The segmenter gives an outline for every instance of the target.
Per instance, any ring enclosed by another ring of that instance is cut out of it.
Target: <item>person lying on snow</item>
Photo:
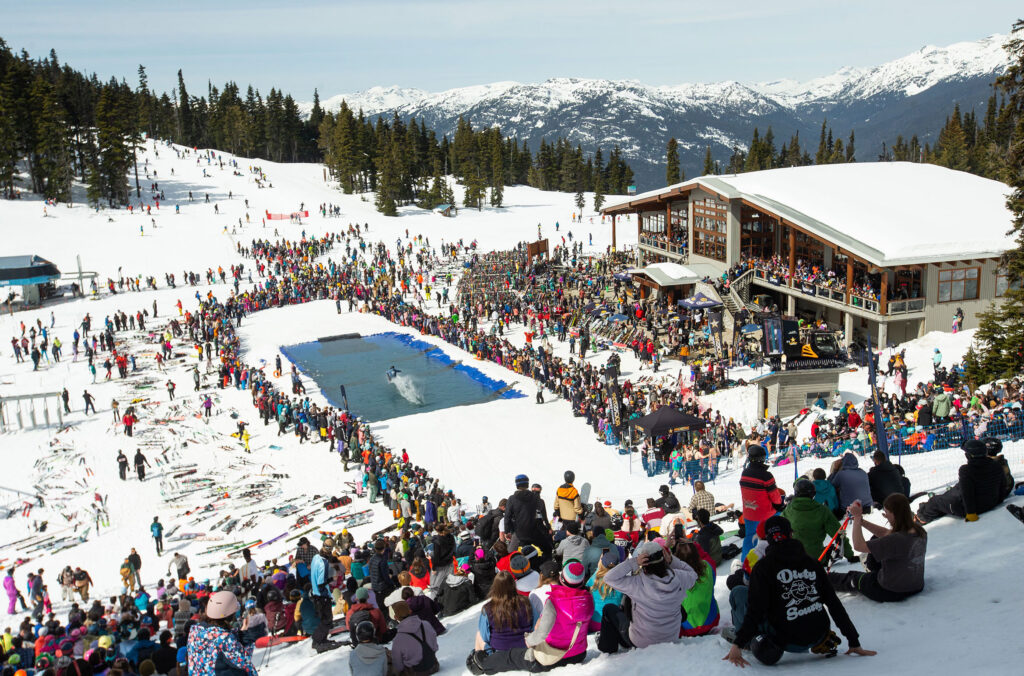
[[[956,485],[940,495],[935,495],[917,509],[917,518],[920,523],[925,524],[947,515],[962,518],[969,522],[977,521],[979,514],[989,511],[1002,503],[1009,493],[1003,466],[996,458],[989,457],[987,444],[981,440],[969,439],[960,446],[966,455],[967,462],[959,468],[959,480]]]

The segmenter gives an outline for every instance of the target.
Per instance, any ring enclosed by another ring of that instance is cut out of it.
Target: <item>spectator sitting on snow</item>
[[[977,521],[979,514],[989,511],[1000,504],[1005,498],[1005,479],[1003,469],[999,462],[989,456],[985,442],[971,439],[961,445],[968,462],[959,468],[959,480],[957,484],[942,494],[933,497],[919,507],[917,514],[918,521],[925,524],[947,515],[964,518],[968,521]]]
[[[492,585],[488,602],[484,604],[480,614],[474,649],[467,658],[466,665],[475,674],[492,673],[508,663],[509,652],[515,649],[526,649],[525,635],[532,630],[535,620],[528,598],[517,592],[515,578],[507,571],[499,571],[496,576]]]
[[[678,638],[682,619],[681,606],[686,593],[697,580],[697,573],[687,564],[673,557],[666,547],[653,540],[640,544],[635,552],[636,556],[616,566],[604,576],[604,583],[628,596],[632,604],[632,618],[627,617],[624,611],[616,605],[605,605],[603,613],[598,647],[602,652],[615,653],[620,649],[642,648],[659,643],[671,642]]]
[[[694,513],[694,517],[699,529],[695,537],[695,540],[714,562],[716,566],[721,564],[723,557],[720,537],[723,532],[720,526],[714,523],[710,523],[710,515],[707,509],[697,509]]]
[[[892,493],[883,502],[883,513],[891,528],[863,521],[860,503],[853,503],[849,508],[852,519],[851,534],[854,548],[859,552],[869,554],[866,564],[868,572],[829,573],[829,580],[837,591],[859,592],[868,598],[879,602],[900,601],[923,590],[927,536],[925,530],[914,521],[908,498],[901,493]],[[874,536],[869,540],[865,541],[862,528],[867,530]]]
[[[828,479],[836,489],[838,495],[840,514],[845,512],[848,505],[858,500],[864,505],[865,514],[870,512],[871,496],[870,482],[867,473],[860,469],[856,455],[848,451],[841,460],[840,468]]]
[[[790,523],[783,517],[777,515],[769,518],[763,526],[768,546],[765,554],[751,570],[749,588],[735,587],[732,594],[745,589],[742,601],[734,605],[734,623],[739,629],[722,634],[734,643],[725,659],[737,666],[744,667],[750,664],[743,658],[742,649],[748,647],[759,661],[769,665],[777,663],[785,652],[808,652],[829,656],[836,654],[840,641],[830,627],[829,614],[850,643],[848,653],[869,656],[877,653],[860,648],[859,636],[831,585],[821,564],[807,555],[799,541],[793,540]]]
[[[824,547],[824,539],[833,537],[840,529],[840,523],[832,512],[828,508],[814,500],[815,488],[809,480],[802,478],[794,483],[794,499],[787,505],[782,514],[790,522],[793,532],[793,538],[801,542],[807,554],[816,560],[820,560]],[[844,537],[843,541],[845,557],[849,560],[856,560],[848,542]]]
[[[570,521],[563,521],[563,527],[566,533],[566,537],[559,543],[555,551],[556,555],[563,561],[567,561],[571,559],[577,559],[582,561],[583,555],[589,544],[586,538],[580,534],[580,525],[578,521],[572,520]]]
[[[812,472],[812,478],[815,489],[815,501],[826,506],[835,513],[838,509],[838,497],[834,486],[827,480],[827,476],[824,469],[820,468],[815,468]]]
[[[876,450],[872,456],[874,466],[868,471],[868,475],[872,499],[875,504],[881,505],[887,496],[893,493],[900,493],[909,496],[909,482],[906,482],[900,468],[892,464],[888,457],[880,450]]]
[[[447,576],[441,585],[437,600],[442,609],[442,616],[449,617],[463,611],[479,601],[476,590],[470,577],[470,563],[464,563],[454,567],[453,571]]]

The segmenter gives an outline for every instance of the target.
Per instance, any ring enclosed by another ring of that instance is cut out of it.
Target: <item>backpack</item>
[[[358,641],[354,630],[361,622],[366,621],[372,622],[372,617],[369,609],[364,608],[355,611],[349,620],[347,626],[349,630],[350,637],[353,646],[358,645]]]
[[[480,518],[475,528],[475,534],[483,541],[489,541],[493,536],[497,514],[489,513]]]
[[[409,669],[412,674],[433,674],[438,672],[440,668],[435,652],[430,648],[425,639],[425,629],[421,624],[421,637],[414,634],[408,634],[421,645],[422,655],[420,662]]]
[[[74,580],[78,582],[83,582],[87,580],[88,576],[85,571],[79,571],[74,574]]]

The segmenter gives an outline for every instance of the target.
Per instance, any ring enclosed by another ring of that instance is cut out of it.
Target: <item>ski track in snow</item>
[[[46,219],[39,200],[0,201],[0,219],[6,224],[4,253],[39,254],[69,273],[81,254],[83,269],[100,272],[100,281],[119,275],[156,275],[160,290],[55,302],[40,310],[0,316],[0,337],[6,341],[0,366],[0,395],[69,389],[72,408],[68,431],[38,430],[3,434],[4,485],[27,490],[35,480],[52,484],[47,493],[67,500],[0,521],[0,545],[30,536],[32,519],[49,519],[48,534],[66,535],[78,517],[61,517],[86,510],[95,491],[107,496],[111,524],[72,549],[31,559],[17,575],[43,567],[57,614],[67,612],[54,578],[64,565],[83,565],[97,582],[96,595],[102,598],[118,592],[118,564],[134,545],[142,555],[142,578],[148,589],[165,577],[172,552],[184,551],[198,580],[213,577],[229,562],[225,555],[200,553],[218,542],[166,542],[164,557],[156,558],[147,527],[154,515],[179,532],[205,532],[224,517],[241,518],[264,505],[239,508],[237,499],[227,498],[214,516],[196,524],[182,513],[209,500],[185,500],[171,508],[162,501],[158,489],[168,470],[153,461],[164,444],[180,455],[174,464],[193,464],[228,481],[273,481],[282,492],[273,505],[296,496],[323,496],[290,517],[261,516],[251,528],[226,534],[221,542],[268,540],[288,531],[296,518],[346,489],[342,482],[359,478],[356,469],[345,475],[335,457],[321,444],[298,445],[293,436],[276,438],[276,426],[262,427],[244,391],[208,389],[219,400],[209,425],[194,417],[200,410],[188,370],[196,360],[193,348],[174,343],[182,358],[156,372],[153,348],[131,344],[143,373],[123,381],[91,383],[83,360],[71,362],[71,333],[88,311],[97,327],[115,309],[130,313],[159,304],[158,324],[174,314],[177,300],[194,309],[196,293],[227,294],[226,285],[182,287],[181,272],[240,262],[234,244],[274,233],[291,238],[342,230],[351,222],[370,223],[369,239],[393,243],[406,232],[427,234],[432,242],[479,239],[482,250],[504,248],[535,236],[538,221],[547,237],[594,234],[594,252],[610,244],[610,225],[569,224],[573,195],[506,187],[507,209],[462,210],[454,220],[406,207],[398,219],[386,219],[374,213],[371,199],[343,195],[324,182],[320,165],[285,165],[240,159],[243,176],[175,156],[171,148],[150,146],[142,156],[169,197],[151,217],[119,211],[95,212],[81,205],[49,207]],[[975,669],[1010,675],[1024,658],[1024,645],[1019,640],[1024,593],[1016,567],[1020,524],[1000,508],[971,525],[945,520],[931,526],[925,592],[901,604],[877,605],[858,598],[844,599],[865,647],[880,651],[875,658],[838,657],[827,664],[830,673],[861,676],[866,668],[876,673],[939,674]],[[665,476],[649,477],[601,441],[558,399],[537,406],[531,396],[423,413],[373,424],[383,443],[402,449],[471,505],[483,494],[495,499],[512,492],[512,477],[523,471],[542,485],[548,505],[566,467],[593,486],[592,499],[620,502],[654,495]],[[248,363],[272,363],[279,346],[343,332],[411,331],[369,314],[336,313],[330,300],[260,312],[244,319],[240,333]],[[667,664],[680,659],[708,674],[737,673],[721,659],[728,647],[714,635],[610,657],[598,655],[592,639],[587,663],[563,669],[566,674],[665,673]],[[32,373],[30,364],[15,364],[7,340],[38,317],[48,326],[54,312],[54,333],[64,341],[64,360]],[[345,672],[350,651],[344,648],[317,658],[306,644],[274,648],[260,673],[269,676]],[[933,333],[906,345],[911,384],[930,375],[932,348],[941,347],[948,365],[966,350],[972,333]],[[438,656],[444,673],[462,672],[475,632],[477,607],[451,619]],[[962,456],[955,449],[902,459],[916,490],[946,482]],[[142,407],[135,437],[129,440],[112,420],[111,399],[126,403],[128,388],[147,377],[155,381],[141,396],[159,404]],[[154,429],[162,446],[145,448],[153,467],[146,483],[118,480],[115,458],[119,448],[130,456]],[[342,204],[342,218],[322,219],[318,213],[301,225],[275,221],[261,228],[262,213],[296,210],[302,201],[312,212],[321,201]],[[703,402],[740,421],[754,416],[751,387],[717,393]],[[373,522],[351,529],[358,540],[393,521],[389,511],[358,498],[348,510],[373,509]],[[710,488],[720,502],[738,502],[737,469],[729,468]],[[164,380],[174,379],[183,420],[166,425],[153,424],[167,410]],[[843,397],[858,402],[868,393],[864,370],[841,376]],[[817,657],[786,655],[786,672],[809,674],[822,668]],[[243,454],[229,411],[250,423],[252,455]],[[295,544],[282,539],[253,553],[258,561],[287,556]],[[262,165],[274,187],[258,190],[244,169],[248,164]],[[491,362],[468,361],[490,377],[517,380],[509,371]],[[55,438],[82,456],[63,467],[50,442]],[[435,337],[415,335],[459,360],[473,357]],[[725,566],[720,570],[716,596],[728,624]],[[233,234],[222,234],[246,214],[243,199],[249,199],[252,224]],[[639,365],[628,352],[622,354],[623,376],[636,379]],[[82,415],[82,389],[96,396],[97,415]],[[620,246],[635,241],[635,227],[619,221]],[[328,519],[340,511],[322,511],[309,524],[338,531]],[[39,473],[33,465],[44,457],[55,457],[53,470]],[[788,466],[774,469],[783,488],[793,480]],[[8,566],[18,549],[0,548],[0,564]],[[178,289],[164,288],[165,272],[178,276]],[[507,335],[516,346],[526,342],[521,329]],[[669,361],[661,373],[673,379],[679,368]],[[21,499],[0,490],[7,505],[21,505]],[[311,398],[323,402],[317,387],[306,379]],[[801,461],[800,472],[829,462]],[[567,355],[568,344],[553,344],[556,353]],[[201,199],[187,202],[188,189]],[[687,490],[676,491],[685,504]]]

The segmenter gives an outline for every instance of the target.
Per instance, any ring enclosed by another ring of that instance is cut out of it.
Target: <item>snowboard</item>
[[[591,491],[591,483],[586,482],[580,487],[579,494],[584,517],[589,512],[590,506],[589,504]]]

